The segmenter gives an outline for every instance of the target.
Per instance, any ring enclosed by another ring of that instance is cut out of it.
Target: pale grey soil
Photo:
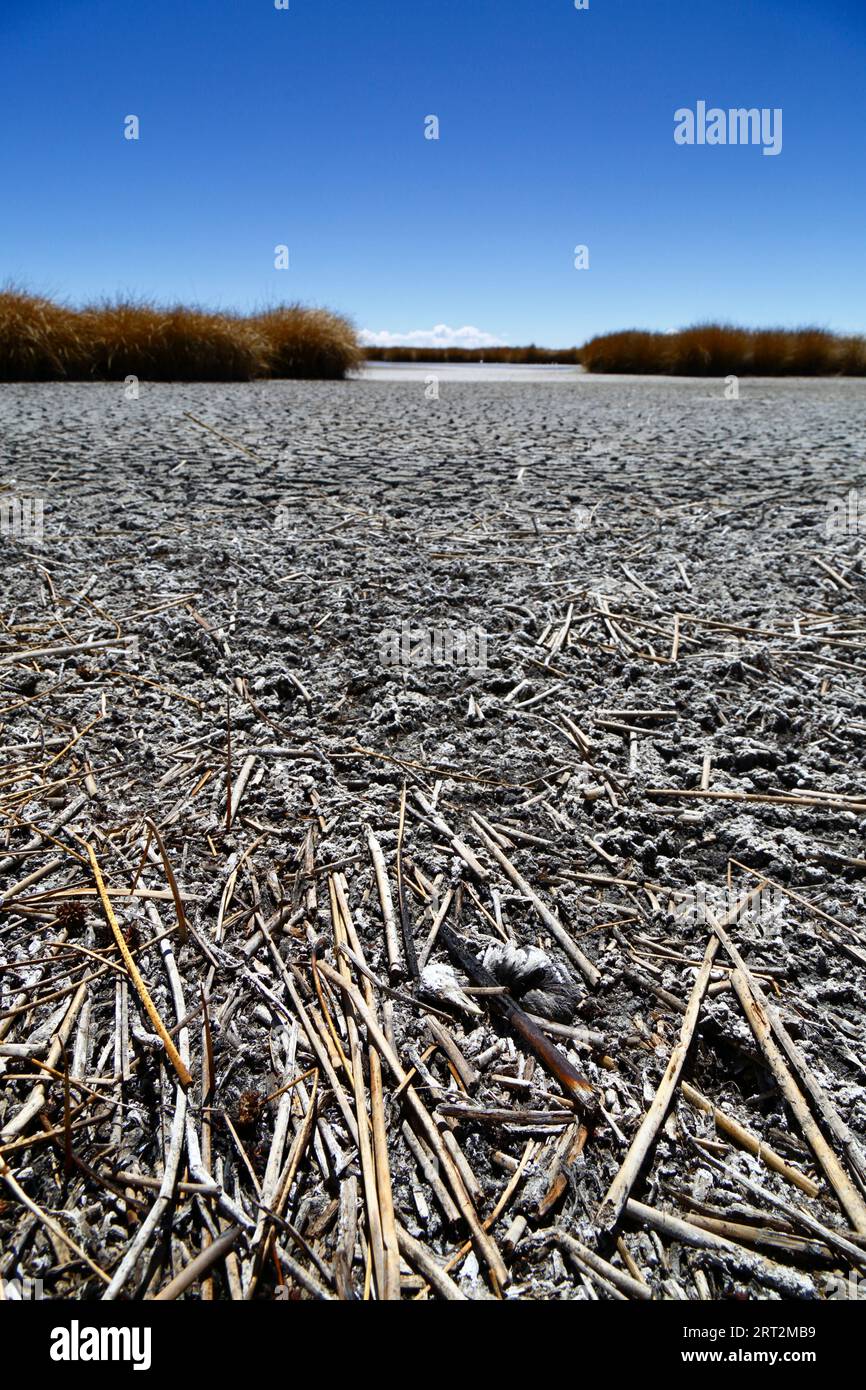
[[[403,1064],[418,1063],[424,1104],[516,1111],[513,1120],[446,1116],[475,1174],[477,1210],[486,1218],[527,1152],[527,1165],[494,1232],[512,1276],[508,1298],[587,1298],[579,1273],[537,1234],[568,1230],[626,1269],[593,1217],[661,1080],[709,933],[682,895],[720,892],[732,858],[806,899],[775,894],[772,913],[731,928],[843,1121],[866,1137],[864,866],[866,691],[864,381],[743,381],[738,402],[718,382],[623,379],[440,381],[440,400],[426,399],[424,372],[399,381],[143,386],[136,401],[119,385],[22,385],[0,389],[0,482],[10,494],[45,498],[44,541],[2,539],[0,687],[7,853],[32,839],[10,813],[44,828],[96,780],[70,826],[93,844],[110,886],[129,886],[143,853],[142,816],[160,824],[197,939],[175,947],[186,1012],[207,988],[216,1073],[209,1168],[247,1218],[258,1219],[252,1180],[223,1119],[250,1089],[266,1097],[316,1063],[260,924],[268,922],[301,997],[312,1003],[311,942],[333,962],[327,866],[339,865],[367,965],[381,981],[389,968],[366,828],[380,838],[393,884],[401,788],[407,780],[407,904],[419,953],[448,888],[466,883],[452,927],[479,951],[499,935],[540,947],[576,977],[572,1024],[600,1041],[559,1040],[605,1107],[556,1202],[539,1207],[559,1166],[558,1088],[509,1026],[405,982],[398,1000],[376,995]],[[703,1093],[822,1187],[815,1200],[714,1131],[712,1120],[679,1097],[632,1195],[675,1215],[765,1227],[754,1249],[770,1266],[694,1251],[626,1216],[619,1231],[655,1297],[824,1296],[845,1260],[708,1162],[714,1158],[842,1233],[852,1229],[766,1066],[723,969],[714,976],[686,1073]],[[33,1063],[0,1054],[0,1147],[17,1181],[111,1275],[157,1194],[99,1185],[118,1170],[161,1177],[176,1097],[147,1019],[112,973],[95,978],[68,1040],[72,1076],[107,1097],[99,1120],[73,1132],[74,1165],[64,1185],[64,1147],[21,1142],[42,1133],[39,1104],[19,1130],[16,1119],[33,1086]],[[319,1075],[317,1143],[303,1149],[277,1245],[330,1290],[363,1296],[367,1232],[359,1156],[327,1076]],[[0,1045],[50,1042],[69,997],[38,1003],[95,962],[66,948],[42,892],[92,884],[89,872],[68,858],[0,911]],[[443,1262],[461,1247],[467,1228],[450,1219],[407,1146],[396,1082],[386,1073],[385,1100],[396,1217]],[[47,1296],[99,1297],[100,1279],[81,1262],[65,1260],[8,1186],[0,1199],[0,1277],[42,1276]],[[123,1286],[128,1296],[161,1286],[201,1249],[205,1224],[229,1222],[212,1201],[180,1194]],[[430,629],[484,630],[487,668],[382,665],[382,634],[404,622]],[[508,856],[602,973],[592,989],[484,845],[470,811],[500,826]],[[276,1129],[279,1168],[310,1102],[311,1078],[296,1087],[286,1140],[275,1099],[240,1137],[261,1184]],[[650,791],[699,788],[706,757],[710,791],[834,795],[830,806],[650,796]],[[462,1092],[424,1024],[426,999],[480,1073],[470,1097]],[[234,784],[248,753],[256,756],[232,829],[226,830],[226,694],[231,691]],[[181,1015],[157,947],[142,953],[139,966],[170,1029]],[[413,800],[420,789],[489,870],[479,882]],[[192,1128],[202,1138],[200,1012],[189,1025]],[[828,507],[859,488],[863,528],[827,534]],[[450,1272],[471,1299],[490,1295],[484,1262],[473,1252]],[[65,851],[51,842],[14,860],[0,893]],[[108,952],[101,911],[93,896],[75,945]],[[147,941],[158,929],[139,898],[117,914]],[[122,646],[26,659],[26,649],[112,640]],[[63,1130],[63,1085],[49,1083],[41,1117]],[[311,833],[317,877],[304,877],[303,847]],[[346,1235],[357,1180],[360,1236]],[[163,930],[175,922],[171,900],[155,900]],[[271,1297],[275,1274],[269,1258],[258,1289]],[[515,1216],[525,1220],[515,1250],[505,1235]],[[238,1243],[239,1279],[249,1277],[248,1245]],[[166,888],[158,860],[141,881]],[[675,613],[681,614],[678,660],[671,663]],[[231,1296],[220,1264],[213,1295]],[[736,890],[756,883],[732,866]],[[245,851],[227,907],[225,887]],[[589,740],[588,764],[572,725]],[[422,1286],[406,1273],[404,1297]]]

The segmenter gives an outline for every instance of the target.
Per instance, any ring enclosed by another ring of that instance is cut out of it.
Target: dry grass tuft
[[[74,312],[47,299],[25,293],[11,286],[0,292],[0,381],[39,381],[64,379],[77,359],[80,348],[80,333],[77,316]]]
[[[245,319],[183,306],[161,308],[147,303],[118,301],[88,306],[78,314],[82,336],[82,350],[78,375],[83,378],[122,379],[129,375],[152,381],[185,380],[244,381],[265,374],[265,343]]]
[[[325,309],[308,309],[294,303],[262,312],[247,321],[264,340],[268,367],[266,374],[278,378],[302,378],[339,379],[362,364],[362,357],[354,327],[346,317]]]
[[[819,328],[753,330],[705,322],[671,334],[633,330],[602,335],[589,341],[582,350],[583,365],[589,372],[663,374],[693,376],[757,375],[774,376],[866,375],[866,337],[844,337]]]
[[[292,304],[248,317],[180,305],[163,307],[143,301],[106,301],[74,310],[11,287],[0,294],[0,381],[77,380],[122,380],[130,375],[150,381],[244,381],[265,377],[341,378],[362,359],[352,325],[344,316]]]

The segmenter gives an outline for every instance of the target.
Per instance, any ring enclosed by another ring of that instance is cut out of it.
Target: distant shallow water
[[[423,381],[433,374],[439,381],[466,382],[569,382],[584,374],[581,367],[573,365],[415,362],[405,363],[369,361],[357,374],[363,379],[386,382],[405,381]]]
[[[714,394],[722,394],[726,378],[722,376],[678,376],[659,373],[590,373],[578,365],[419,362],[405,363],[368,361],[358,372],[350,374],[353,380],[425,383],[428,377],[434,376],[438,382],[467,383],[520,383],[525,384],[576,383],[632,386],[643,383],[656,387],[673,384],[705,393],[709,387]],[[831,393],[862,387],[863,378],[838,376],[775,377],[743,376],[739,378],[740,390],[745,391],[751,388],[779,388],[820,390],[829,388]]]

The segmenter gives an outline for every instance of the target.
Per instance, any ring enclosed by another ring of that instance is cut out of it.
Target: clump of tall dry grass
[[[346,318],[328,311],[291,305],[248,316],[179,305],[164,307],[141,301],[106,301],[73,310],[13,288],[0,292],[0,380],[121,380],[130,375],[152,381],[242,381],[265,377],[341,378],[362,361],[353,327]]]
[[[754,375],[777,376],[866,375],[866,337],[836,335],[822,328],[750,330],[721,324],[703,323],[672,333],[630,330],[602,335],[590,340],[581,350],[583,365],[589,372],[662,374],[696,376]]]
[[[146,303],[118,301],[88,306],[78,314],[82,340],[79,376],[103,379],[122,379],[129,375],[152,381],[182,380],[243,381],[265,374],[266,344],[245,319],[183,306],[163,308]]]
[[[660,365],[664,335],[654,332],[635,330],[625,330],[595,337],[585,344],[581,352],[582,364],[586,370],[601,373],[643,373],[658,372],[667,369]]]
[[[346,317],[325,309],[310,309],[294,304],[266,310],[245,321],[264,341],[267,367],[266,375],[281,378],[339,379],[361,364],[362,358],[354,327]]]
[[[39,381],[64,379],[79,359],[80,335],[77,316],[73,311],[41,297],[24,293],[14,288],[0,290],[0,381]]]

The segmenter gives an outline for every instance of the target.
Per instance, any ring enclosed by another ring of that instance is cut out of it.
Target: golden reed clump
[[[77,317],[75,313],[44,298],[8,289],[0,292],[0,381],[39,381],[64,379],[74,372],[80,353],[81,336]]]
[[[819,328],[753,330],[706,322],[673,333],[630,330],[602,335],[591,339],[580,351],[586,371],[602,373],[638,373],[695,376],[721,376],[730,375],[775,376],[866,375],[866,337],[841,336]]]
[[[244,321],[264,341],[268,369],[265,375],[277,378],[304,378],[337,379],[361,365],[362,357],[353,324],[343,316],[324,309],[311,309],[295,304],[275,308],[259,313]]]
[[[81,380],[121,380],[130,375],[153,381],[241,381],[271,377],[342,378],[362,360],[352,325],[343,315],[293,304],[248,316],[179,305],[164,307],[141,301],[105,301],[74,310],[12,287],[0,292],[0,381]]]

